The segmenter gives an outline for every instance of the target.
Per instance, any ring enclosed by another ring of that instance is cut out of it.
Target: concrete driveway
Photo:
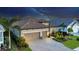
[[[66,47],[62,44],[51,39],[47,38],[48,39],[40,39],[33,41],[30,43],[28,43],[30,47],[32,50],[33,51],[70,51],[72,50]]]

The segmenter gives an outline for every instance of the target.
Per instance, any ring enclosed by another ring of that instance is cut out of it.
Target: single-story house
[[[26,40],[27,41],[34,40],[42,38],[44,38],[48,37],[49,31],[49,25],[48,21],[47,21],[44,19],[40,19],[32,17],[27,17],[25,18],[21,19],[23,20],[15,21],[17,22],[13,23],[13,26],[17,26],[20,27],[20,31],[17,30],[19,29],[15,29],[11,30],[13,31],[13,34],[14,32],[16,36],[20,37],[20,36],[25,38]],[[68,28],[72,26],[70,25],[75,22],[76,22],[77,25],[78,21],[71,18],[67,18],[63,19],[64,18],[59,19],[61,18],[57,18],[53,20],[51,20],[50,32],[51,34],[53,30],[54,32],[57,31],[67,32],[68,34]],[[73,26],[73,32],[74,34],[75,32],[76,27],[75,29],[74,27],[76,26]],[[63,23],[65,26],[59,26]],[[77,28],[77,29],[78,29],[79,28]],[[78,32],[77,31],[77,33],[78,33]]]
[[[17,30],[19,29],[12,29],[12,30],[15,35],[20,37],[20,36],[25,38],[26,42],[39,39],[43,38],[47,38],[49,34],[49,25],[48,21],[43,20],[39,20],[35,18],[27,17],[28,18],[17,21],[14,23],[13,22],[13,26],[17,26],[20,27],[20,31]],[[53,28],[50,24],[50,33],[52,33]],[[55,30],[56,30],[56,29],[55,28]]]

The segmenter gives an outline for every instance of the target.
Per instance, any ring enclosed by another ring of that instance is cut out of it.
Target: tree
[[[60,27],[62,27],[63,33],[66,26],[63,21],[59,26]]]
[[[9,44],[9,47],[7,48],[11,49],[11,30],[13,26],[12,27],[12,23],[20,19],[20,18],[16,16],[14,17],[10,20],[4,17],[0,19],[0,24],[2,24],[6,30],[7,31],[8,31]]]
[[[18,30],[19,32],[19,38],[21,34],[21,28],[19,26],[15,25],[14,24],[13,28]]]
[[[48,26],[49,32],[49,38],[50,36],[51,32],[50,34],[51,26],[51,20],[55,18],[55,16],[47,15],[49,14],[45,13],[42,15],[45,16],[49,24]]]
[[[47,16],[49,20],[48,19],[49,23],[49,38],[50,36],[51,32],[50,34],[51,26],[51,20],[53,20],[57,17],[54,16],[48,15]],[[53,30],[52,32],[54,32]]]

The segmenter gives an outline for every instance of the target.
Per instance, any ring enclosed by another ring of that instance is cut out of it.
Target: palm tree
[[[59,26],[60,27],[62,27],[63,33],[66,26],[63,21]]]
[[[21,28],[19,26],[15,25],[14,24],[13,28],[18,30],[19,32],[19,38],[21,34]]]
[[[13,27],[12,28],[12,23],[20,19],[20,17],[16,16],[14,17],[10,20],[8,20],[8,19],[3,17],[3,18],[0,19],[0,24],[1,24],[5,27],[8,32],[9,43],[9,47],[7,48],[11,49],[11,30]]]
[[[46,15],[48,20],[49,25],[48,29],[49,27],[49,38],[50,36],[51,32],[50,34],[51,28],[51,19],[52,21],[55,17],[50,15]]]

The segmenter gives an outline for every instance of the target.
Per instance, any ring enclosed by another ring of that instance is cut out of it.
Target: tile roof
[[[44,28],[48,28],[48,25],[45,25],[41,23],[43,22],[47,22],[47,21],[34,18],[28,17],[26,18],[25,18],[21,20],[17,21],[14,23],[13,22],[13,26],[18,26],[22,29],[39,29]]]
[[[49,27],[40,23],[28,22],[29,23],[25,23],[21,28],[22,29],[37,29],[45,28]]]

